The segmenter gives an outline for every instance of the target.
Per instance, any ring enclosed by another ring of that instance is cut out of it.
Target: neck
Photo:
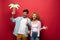
[[[32,20],[35,21],[36,21],[36,19]]]
[[[23,18],[26,18],[28,16],[23,16]]]

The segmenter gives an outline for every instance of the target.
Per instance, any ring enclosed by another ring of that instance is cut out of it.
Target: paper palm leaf
[[[9,3],[10,9],[13,8],[17,8],[18,10],[18,7],[21,7],[17,4],[15,4],[11,3],[10,5]]]

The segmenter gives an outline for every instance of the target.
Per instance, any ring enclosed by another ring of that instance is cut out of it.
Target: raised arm
[[[9,19],[14,22],[15,22],[14,13],[15,15],[15,10],[18,9],[19,6],[20,8],[19,4],[15,4],[11,3],[10,5],[9,3],[10,10],[12,7],[12,17]]]
[[[12,15],[10,19],[12,22],[15,22],[16,19],[14,18],[15,12],[15,8],[13,8]]]

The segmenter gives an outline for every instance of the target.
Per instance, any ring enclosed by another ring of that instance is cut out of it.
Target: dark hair
[[[23,12],[27,12],[28,15],[29,11],[28,9],[24,9]]]

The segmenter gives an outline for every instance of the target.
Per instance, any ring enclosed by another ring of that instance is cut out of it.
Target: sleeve
[[[19,18],[18,17],[16,18],[11,18],[9,19],[13,22],[17,22],[15,21]]]
[[[37,35],[39,38],[40,34],[41,26],[41,22],[39,20],[38,27],[38,35]]]
[[[32,20],[28,19],[28,23],[31,27],[31,21]]]
[[[28,21],[28,30],[31,30],[31,20],[30,19],[26,20]]]

